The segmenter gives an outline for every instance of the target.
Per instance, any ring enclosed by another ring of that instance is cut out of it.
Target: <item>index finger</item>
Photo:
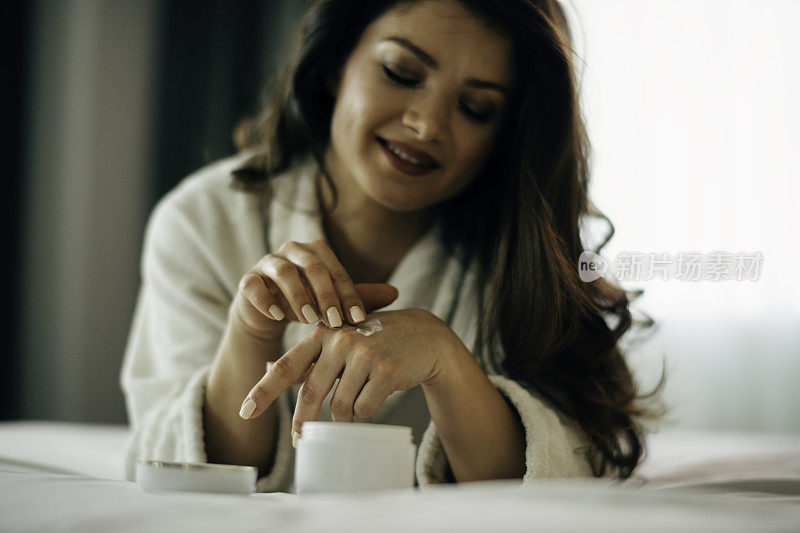
[[[239,414],[242,419],[249,419],[256,418],[265,412],[284,390],[301,380],[306,375],[310,365],[315,362],[321,352],[321,343],[316,335],[311,334],[306,337],[272,364],[269,369],[248,394],[242,404]],[[326,328],[323,324],[317,328]]]
[[[351,324],[356,324],[364,321],[366,308],[355,288],[354,282],[331,248],[327,241],[323,239],[319,239],[310,243],[309,246],[313,248],[328,268],[332,281],[341,299],[342,308],[347,312],[346,316]]]

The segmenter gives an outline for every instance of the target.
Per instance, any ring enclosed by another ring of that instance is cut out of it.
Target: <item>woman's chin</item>
[[[410,213],[418,211],[426,207],[419,199],[406,196],[393,195],[389,194],[375,195],[373,199],[381,206],[388,210],[399,213]]]

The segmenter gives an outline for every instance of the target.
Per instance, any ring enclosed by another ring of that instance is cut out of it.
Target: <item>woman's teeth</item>
[[[392,145],[387,143],[386,145],[389,150],[400,158],[404,160],[419,166],[429,166],[427,164],[415,159],[401,151]]]

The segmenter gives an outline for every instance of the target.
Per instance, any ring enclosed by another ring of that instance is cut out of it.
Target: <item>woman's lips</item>
[[[423,164],[431,166],[439,166],[437,161],[434,158],[424,151],[418,150],[404,143],[395,140],[378,138],[379,140],[396,149],[403,152]]]
[[[409,155],[420,161],[425,161],[426,165],[419,165],[403,159],[394,153],[389,147],[389,142],[377,137],[382,150],[393,167],[397,170],[406,174],[414,176],[419,176],[427,174],[435,170],[439,167],[438,163],[426,154],[415,151],[414,152],[410,149],[402,148],[408,146],[400,143],[391,143],[400,148]],[[420,155],[412,155],[412,153],[418,154]]]

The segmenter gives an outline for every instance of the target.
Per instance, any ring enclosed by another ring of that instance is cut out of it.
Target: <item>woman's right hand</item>
[[[321,320],[329,327],[340,327],[344,320],[354,325],[363,322],[367,312],[387,306],[398,297],[398,289],[385,283],[355,284],[325,240],[319,239],[308,243],[286,242],[274,253],[267,254],[251,269],[242,276],[229,320],[237,320],[243,331],[259,340],[270,341],[280,341],[288,321],[297,321],[308,324]]]

